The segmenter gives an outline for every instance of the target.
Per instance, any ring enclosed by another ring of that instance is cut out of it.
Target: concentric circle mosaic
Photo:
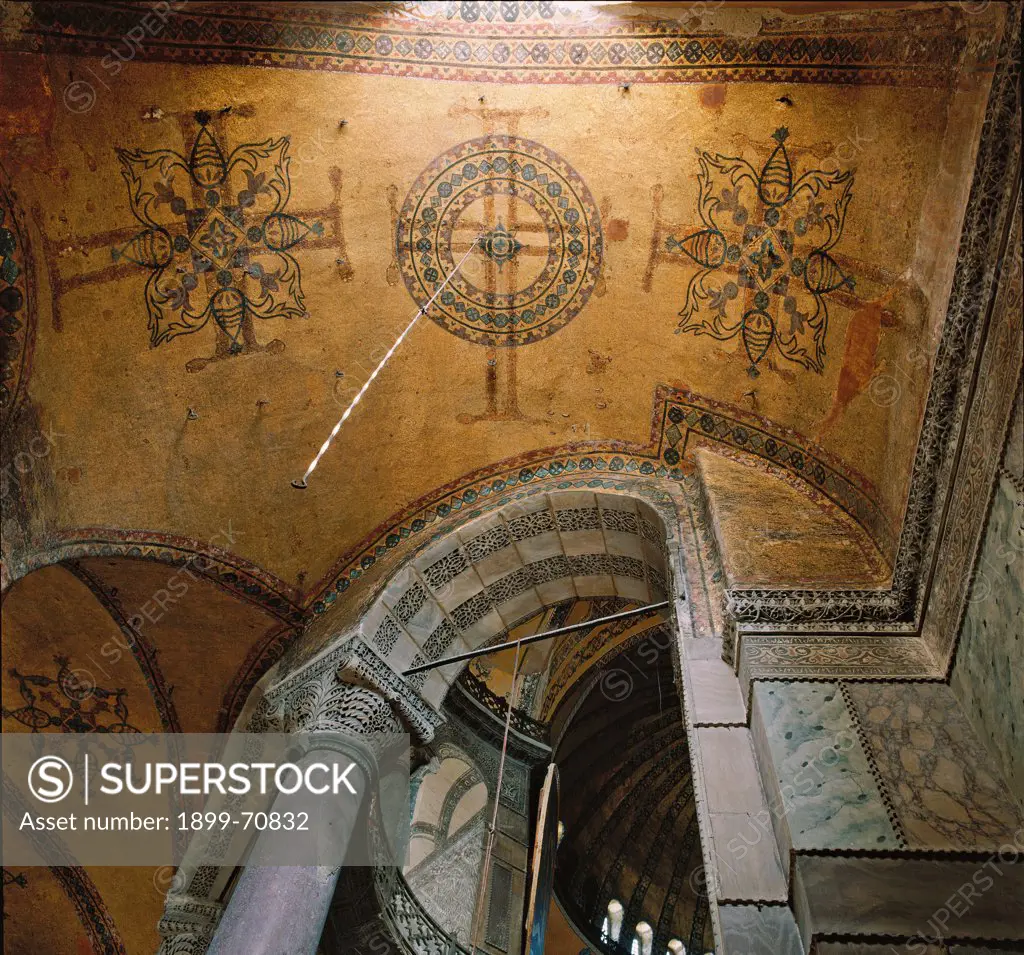
[[[600,274],[603,249],[598,207],[581,177],[562,157],[536,142],[511,136],[489,136],[464,142],[435,159],[413,184],[400,213],[397,231],[398,260],[409,293],[424,308],[477,240],[478,244],[426,313],[443,328],[469,341],[492,346],[524,345],[545,338],[566,325],[586,305]]]

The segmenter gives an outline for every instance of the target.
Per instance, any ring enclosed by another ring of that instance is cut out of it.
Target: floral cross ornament
[[[757,378],[759,365],[773,346],[783,358],[820,373],[823,369],[829,316],[827,295],[854,292],[854,281],[830,252],[842,236],[847,209],[852,198],[853,172],[811,170],[795,179],[786,145],[788,131],[784,126],[773,133],[776,145],[760,172],[742,158],[699,152],[699,215],[704,227],[680,240],[671,235],[666,242],[668,250],[685,254],[700,267],[689,282],[677,332],[690,332],[723,340],[739,337],[749,360],[748,373]]]
[[[211,115],[202,111],[195,116],[200,127],[187,157],[172,150],[140,151],[117,150],[128,189],[132,213],[144,228],[127,242],[111,250],[114,261],[130,261],[151,270],[145,289],[151,347],[157,346],[177,336],[198,331],[212,319],[218,332],[215,360],[249,350],[282,350],[282,342],[258,345],[251,320],[306,316],[299,267],[290,251],[311,233],[319,237],[324,230],[319,223],[310,225],[285,211],[290,195],[288,137],[241,145],[226,156],[210,127]],[[211,359],[196,359],[185,367],[196,371]]]

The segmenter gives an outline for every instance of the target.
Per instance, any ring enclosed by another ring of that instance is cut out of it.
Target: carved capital
[[[397,674],[362,640],[353,638],[283,680],[271,689],[257,707],[249,724],[249,732],[292,732],[339,731],[360,735],[402,731],[403,723],[420,742],[429,742],[444,719],[424,701],[410,684]]]
[[[164,912],[158,924],[158,932],[162,941],[157,955],[205,955],[223,911],[223,905],[208,900],[187,896],[168,895],[165,903]]]

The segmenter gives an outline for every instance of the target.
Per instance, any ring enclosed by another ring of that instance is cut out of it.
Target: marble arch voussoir
[[[416,555],[392,577],[359,623],[359,636],[396,671],[479,647],[545,606],[576,597],[620,596],[643,604],[666,599],[671,590],[665,521],[650,504],[628,495],[586,491],[548,491],[517,501],[463,524]],[[409,678],[428,702],[437,707],[464,664],[455,664]]]

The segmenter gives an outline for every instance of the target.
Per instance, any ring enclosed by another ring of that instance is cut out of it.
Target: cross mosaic
[[[841,290],[854,291],[855,281],[831,253],[842,237],[848,207],[852,198],[853,172],[813,169],[796,178],[785,143],[789,132],[784,126],[773,133],[776,145],[759,173],[745,158],[699,153],[699,214],[703,227],[680,239],[671,234],[666,240],[667,251],[687,256],[700,267],[689,281],[677,333],[690,332],[723,340],[740,339],[748,361],[748,374],[757,378],[761,361],[772,352],[807,369],[823,372],[826,351],[829,294]]]
[[[187,157],[173,150],[139,151],[118,150],[133,215],[144,228],[111,252],[115,262],[127,260],[151,271],[145,287],[151,346],[156,347],[178,336],[199,331],[212,320],[217,330],[217,359],[247,351],[283,350],[283,343],[258,344],[252,320],[306,316],[299,266],[290,251],[310,235],[322,236],[321,223],[310,224],[286,212],[290,194],[288,136],[241,145],[227,155],[210,126],[210,113],[195,113],[199,128]]]
[[[460,144],[434,160],[414,183],[397,220],[397,261],[410,294],[436,323],[459,337],[488,346],[515,346],[536,342],[558,331],[580,312],[593,292],[601,271],[603,244],[598,207],[581,177],[562,157],[538,143],[517,136],[491,135]],[[472,253],[456,273],[456,266],[472,248]]]

